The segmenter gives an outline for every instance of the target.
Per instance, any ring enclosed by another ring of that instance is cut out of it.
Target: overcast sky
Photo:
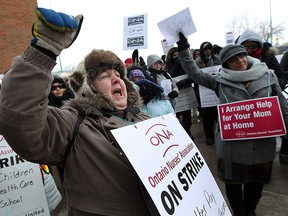
[[[287,10],[282,0],[217,0],[178,0],[145,0],[147,1],[120,0],[38,0],[38,6],[52,9],[59,12],[67,13],[72,15],[83,14],[84,20],[81,31],[78,38],[70,48],[61,52],[61,60],[56,67],[60,68],[61,64],[63,69],[69,65],[77,65],[93,48],[111,50],[123,60],[131,56],[133,50],[123,51],[123,31],[124,17],[147,13],[148,21],[148,49],[143,49],[139,50],[140,55],[146,60],[149,54],[158,54],[160,57],[163,53],[161,42],[163,37],[157,26],[157,23],[171,16],[188,7],[189,7],[197,32],[188,37],[191,48],[198,48],[202,42],[206,41],[223,46],[225,45],[225,34],[232,30],[228,28],[229,20],[236,16],[242,16],[245,14],[250,17],[257,18],[258,21],[270,21],[270,1],[272,6],[272,25],[275,26],[284,23],[288,30],[288,21]],[[287,37],[283,39],[279,39],[280,44],[288,41],[288,36],[286,32]]]

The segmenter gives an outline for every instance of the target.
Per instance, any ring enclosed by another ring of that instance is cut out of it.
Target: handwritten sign
[[[158,23],[157,24],[160,31],[170,46],[174,44],[175,42],[179,41],[179,34],[180,30],[185,36],[187,36],[197,31],[192,18],[189,7],[173,15]]]
[[[131,16],[127,17],[124,17],[124,29],[123,46],[123,50],[128,50],[141,49],[146,49],[147,47],[147,14],[141,14],[139,15]]]
[[[178,97],[175,98],[176,102],[175,108],[174,108],[176,113],[194,108],[198,107],[198,104],[194,90],[192,86],[192,84],[190,87],[184,88],[180,90],[179,89],[179,93]],[[182,75],[173,78],[176,82],[176,83],[181,80],[184,79],[188,78],[188,75]]]
[[[38,164],[31,163],[26,161],[15,153],[7,143],[3,136],[0,135],[0,215],[11,216],[26,216],[35,215],[48,216],[50,215],[44,190],[40,169]]]
[[[231,103],[223,104],[218,106],[219,121],[222,140],[257,139],[257,138],[274,137],[280,136],[286,134],[286,129],[284,123],[283,118],[278,99],[278,97],[268,97],[257,99],[248,100]]]
[[[215,216],[218,215],[231,215],[228,206],[223,197],[204,159],[194,143],[173,114],[168,114],[161,117],[156,117],[136,124],[113,130],[112,133],[117,140],[147,189],[160,213],[162,216],[205,215]],[[126,138],[129,133],[129,139]]]
[[[217,106],[219,103],[219,99],[213,90],[207,88],[201,85],[199,85],[199,91],[201,107],[210,107]],[[216,65],[218,66],[214,66],[203,68],[200,69],[203,71],[203,72],[213,74],[218,73],[219,69],[220,69],[221,65]]]

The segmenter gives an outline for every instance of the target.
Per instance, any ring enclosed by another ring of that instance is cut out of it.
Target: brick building
[[[31,28],[34,21],[35,8],[37,7],[37,0],[0,0],[0,24],[1,22],[0,29],[0,74],[4,73],[7,70],[11,67],[11,63],[13,59],[16,55],[21,55],[29,44],[32,38],[31,32]]]

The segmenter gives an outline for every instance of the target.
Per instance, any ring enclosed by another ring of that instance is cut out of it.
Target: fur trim
[[[84,61],[84,65],[87,72],[87,76],[93,80],[100,73],[109,69],[113,69],[117,70],[120,74],[120,76],[122,79],[125,75],[126,70],[124,69],[126,68],[124,64],[113,52],[104,50],[99,50],[93,49],[86,57]]]
[[[76,98],[83,102],[84,102],[97,109],[106,109],[112,111],[116,111],[116,107],[114,103],[106,96],[98,91],[93,85],[93,81],[97,75],[104,71],[108,69],[116,69],[120,74],[121,79],[125,82],[127,90],[128,97],[127,102],[128,107],[141,107],[141,102],[139,94],[134,88],[132,83],[125,77],[126,71],[125,67],[123,63],[115,54],[110,51],[100,50],[94,50],[89,54],[88,54],[84,60],[75,68],[73,74],[69,77],[70,85],[71,89],[75,92]]]

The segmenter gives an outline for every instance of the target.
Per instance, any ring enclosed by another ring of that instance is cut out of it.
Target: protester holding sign
[[[238,101],[268,97],[277,96],[280,103],[281,110],[284,118],[286,129],[288,126],[288,105],[287,101],[283,95],[275,74],[267,68],[266,64],[261,62],[257,59],[247,56],[247,51],[242,45],[227,45],[220,53],[220,58],[222,65],[219,74],[213,76],[208,73],[203,73],[196,64],[189,50],[190,46],[185,36],[179,32],[180,40],[177,42],[178,46],[180,60],[183,67],[191,79],[207,88],[214,90],[219,98],[221,104],[231,103]],[[262,195],[263,185],[269,183],[271,177],[273,161],[275,157],[276,145],[276,138],[274,137],[226,141],[222,141],[220,131],[219,124],[217,124],[216,132],[216,141],[215,139],[218,161],[218,174],[220,179],[225,182],[226,190],[226,194],[235,216],[255,215],[255,210]],[[269,122],[263,122],[263,124],[269,124]]]
[[[32,29],[34,38],[22,56],[14,59],[12,68],[4,75],[0,101],[0,131],[14,151],[25,159],[37,163],[52,165],[63,164],[66,160],[63,185],[66,194],[69,215],[77,216],[106,215],[116,215],[120,216],[135,215],[160,215],[155,205],[126,156],[112,135],[110,130],[151,118],[147,114],[139,111],[140,101],[138,92],[133,88],[133,84],[125,77],[126,68],[123,62],[112,51],[94,50],[88,54],[75,70],[70,79],[71,87],[77,97],[68,102],[60,109],[56,107],[48,106],[48,96],[53,78],[51,72],[56,63],[56,58],[62,50],[69,47],[76,39],[80,30],[83,19],[82,14],[75,17],[42,8],[36,8],[36,21]],[[84,118],[77,131],[75,140],[69,148],[69,144],[73,138],[74,128],[80,115],[83,112]]]

